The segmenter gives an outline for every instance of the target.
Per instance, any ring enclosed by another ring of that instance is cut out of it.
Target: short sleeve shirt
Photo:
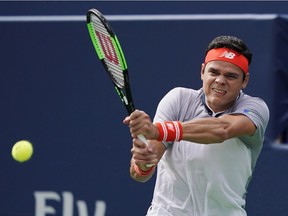
[[[241,91],[239,96],[233,105],[221,114],[243,114],[253,121],[257,129],[253,136],[246,136],[233,138],[217,144],[210,145],[206,145],[184,141],[172,143],[164,143],[167,149],[162,158],[158,164],[157,175],[152,204],[148,211],[147,215],[152,216],[217,216],[245,216],[245,200],[246,190],[252,175],[258,157],[261,151],[264,139],[264,135],[269,119],[269,111],[267,105],[262,99],[250,96],[245,94]],[[196,90],[179,87],[173,89],[165,95],[159,104],[154,118],[154,122],[170,121],[179,121],[183,122],[198,118],[208,118],[212,116],[203,100],[204,94],[202,89]]]

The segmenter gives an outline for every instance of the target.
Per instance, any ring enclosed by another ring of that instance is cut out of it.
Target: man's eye
[[[212,76],[216,76],[220,74],[219,73],[215,71],[210,71],[210,73]]]
[[[239,77],[236,75],[227,75],[225,76],[229,79],[237,79]]]

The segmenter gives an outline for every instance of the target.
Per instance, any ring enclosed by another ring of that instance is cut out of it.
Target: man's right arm
[[[138,139],[133,139],[133,146],[131,150],[132,156],[130,164],[130,176],[135,180],[139,182],[145,182],[149,180],[153,175],[155,171],[157,165],[164,153],[166,149],[166,148],[161,142],[153,140],[148,141],[149,145],[147,147],[145,143],[144,143]],[[148,164],[152,164],[155,166],[151,167],[147,167],[146,165]]]

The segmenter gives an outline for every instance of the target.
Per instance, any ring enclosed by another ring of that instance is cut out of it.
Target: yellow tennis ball
[[[21,140],[17,142],[16,142],[13,147],[12,150],[12,156],[16,161],[20,162],[24,162],[30,159],[33,153],[33,147],[31,143],[29,141],[25,140]]]

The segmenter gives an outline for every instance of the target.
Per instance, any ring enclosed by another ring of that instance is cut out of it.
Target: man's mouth
[[[213,88],[212,89],[213,91],[217,93],[222,95],[226,94],[226,91],[224,90]]]

